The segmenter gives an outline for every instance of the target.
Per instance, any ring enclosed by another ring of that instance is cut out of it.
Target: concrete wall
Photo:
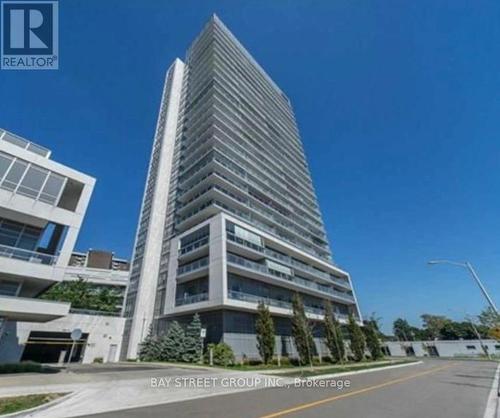
[[[17,322],[7,322],[5,329],[0,341],[0,363],[7,362],[16,362],[20,360],[30,333],[32,331],[61,332],[70,332],[76,328],[80,328],[82,332],[89,334],[83,357],[83,363],[91,363],[97,358],[102,358],[104,362],[113,361],[118,361],[120,352],[125,322],[125,318],[104,316],[73,314],[67,316],[47,323]],[[111,346],[116,345],[115,354],[113,358],[109,358]]]
[[[127,339],[129,344],[126,357],[133,359],[137,358],[138,349],[153,320],[155,302],[163,242],[163,236],[168,205],[168,198],[170,191],[170,177],[172,170],[176,134],[181,97],[184,69],[184,63],[177,58],[168,71],[162,101],[161,110],[166,106],[165,122],[159,119],[155,136],[155,144],[153,148],[141,213],[142,219],[146,197],[148,193],[147,187],[152,181],[151,176],[158,176],[154,182],[154,191],[151,199],[147,234],[142,254],[133,254],[132,262],[138,257],[142,258],[142,263],[135,301],[134,314]],[[151,166],[155,149],[157,143],[162,143],[156,171]],[[139,238],[141,219],[137,230],[134,248],[137,248],[137,242]],[[134,273],[134,263],[131,264],[131,277]],[[172,71],[172,78],[170,83],[168,75]],[[163,128],[164,134],[160,137]]]
[[[416,357],[424,357],[429,356],[433,353],[440,357],[475,357],[485,355],[478,340],[465,340],[449,341],[437,340],[435,341],[420,341],[388,342],[384,344],[389,350],[392,356],[408,356],[406,349],[412,347]],[[483,340],[483,345],[488,348],[488,352],[492,355],[500,356],[500,342],[493,340]]]

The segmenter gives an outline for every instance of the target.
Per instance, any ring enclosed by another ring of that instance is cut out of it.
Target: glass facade
[[[172,319],[184,320],[200,309],[207,323],[209,340],[214,341],[224,338],[226,317],[234,323],[234,333],[254,326],[240,327],[234,320],[238,315],[246,322],[252,320],[254,314],[237,312],[244,301],[244,310],[254,309],[261,300],[273,307],[286,309],[288,313],[280,311],[279,315],[291,315],[291,303],[294,293],[301,293],[308,313],[323,316],[325,300],[330,301],[336,314],[343,320],[350,314],[360,317],[348,274],[334,266],[330,249],[294,114],[290,101],[218,18],[214,16],[188,49],[181,77],[174,76],[177,60],[167,73],[137,233],[125,313],[129,320],[126,324],[124,346],[130,343],[127,354],[136,359],[138,345],[151,325],[154,332],[161,333]],[[155,193],[158,184],[168,184],[168,193],[156,200]],[[179,107],[175,124],[167,121],[168,110]],[[172,96],[174,80],[179,80],[179,97]],[[289,318],[279,318],[280,328],[289,329]],[[144,313],[145,299],[154,309],[152,316]],[[168,174],[157,168],[171,158]],[[151,230],[162,231],[161,244],[157,233],[152,239]],[[162,149],[169,146],[169,155],[162,156]],[[154,215],[160,213],[160,221],[152,222]],[[155,291],[155,299],[151,300],[151,289]]]
[[[64,177],[36,165],[2,152],[0,152],[0,188],[19,194],[53,205],[57,205],[59,199],[67,179]]]
[[[176,208],[176,228],[179,233],[193,225],[192,218],[201,219],[209,213],[211,205],[232,214],[320,258],[331,260],[329,247],[290,101],[258,65],[218,19],[214,17],[189,49],[186,60],[185,89],[185,111],[182,133],[178,139],[181,145],[177,192],[179,203]]]

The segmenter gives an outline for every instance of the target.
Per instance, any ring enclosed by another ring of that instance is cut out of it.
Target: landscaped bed
[[[48,366],[44,366],[39,363],[33,362],[29,362],[11,363],[0,363],[0,374],[23,373],[57,373],[58,369]]]
[[[45,404],[59,398],[66,394],[62,393],[51,393],[47,394],[38,394],[18,396],[10,397],[0,398],[0,415],[8,414],[32,408]]]

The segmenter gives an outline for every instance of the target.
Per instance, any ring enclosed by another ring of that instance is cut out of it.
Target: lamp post
[[[471,262],[455,262],[447,260],[433,260],[428,262],[429,265],[446,264],[458,266],[467,269],[479,287],[484,296],[487,300],[489,304],[494,311],[494,312],[498,314],[498,309],[489,295],[486,289],[480,280],[477,274],[470,263]]]

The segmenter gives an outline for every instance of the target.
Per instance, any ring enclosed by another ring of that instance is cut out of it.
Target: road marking
[[[491,390],[489,394],[487,404],[483,418],[495,418],[496,414],[497,408],[499,408],[500,392],[499,382],[500,372],[500,363],[497,368],[494,376]]]
[[[371,386],[351,392],[339,395],[308,403],[303,404],[287,409],[282,410],[268,415],[262,416],[259,418],[271,418],[280,417],[295,412],[321,405],[327,403],[346,398],[378,389],[407,381],[411,379],[427,375],[433,373],[455,366],[458,363],[453,363],[441,366],[400,378],[395,379],[379,384]]]

